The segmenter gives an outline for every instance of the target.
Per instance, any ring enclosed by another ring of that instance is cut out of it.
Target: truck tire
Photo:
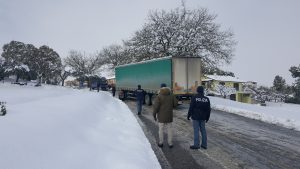
[[[149,94],[149,93],[145,95],[145,101],[146,105],[151,106],[152,104],[152,94]]]

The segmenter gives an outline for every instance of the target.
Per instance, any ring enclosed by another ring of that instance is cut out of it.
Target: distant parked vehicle
[[[92,83],[91,84],[90,89],[93,90],[98,90],[99,89],[98,82],[94,82]]]
[[[102,91],[106,91],[108,90],[108,86],[106,78],[104,77],[99,78],[98,75],[97,77],[93,77],[93,78],[90,83],[90,90],[95,90],[99,91],[101,89]]]
[[[101,77],[99,83],[99,88],[100,86],[101,90],[106,91],[108,90],[108,86],[107,79],[105,77]]]

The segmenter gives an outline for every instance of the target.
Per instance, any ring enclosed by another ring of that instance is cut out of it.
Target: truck
[[[134,92],[139,84],[145,91],[145,102],[147,105],[151,105],[153,99],[158,93],[161,84],[163,83],[170,87],[176,97],[180,100],[184,98],[188,98],[195,94],[198,86],[201,85],[201,58],[195,57],[177,57],[167,56],[169,57],[164,57],[130,64],[122,65],[115,67],[116,88],[119,94],[119,98],[122,100],[127,99],[125,98],[135,97]]]
[[[105,77],[102,77],[94,76],[89,78],[90,82],[90,90],[97,90],[99,93],[99,89],[104,90],[102,91],[107,91],[108,87],[107,81]]]

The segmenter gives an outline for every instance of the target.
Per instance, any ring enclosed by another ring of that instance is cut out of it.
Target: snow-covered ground
[[[0,116],[0,168],[11,169],[31,168],[54,169],[79,169],[86,168],[91,169],[95,168],[115,169],[122,168],[138,169],[143,168],[148,169],[161,168],[148,140],[146,138],[136,119],[125,104],[117,99],[113,98],[109,92],[91,92],[87,90],[81,90],[64,88],[57,86],[50,86],[34,87],[29,85],[23,86],[0,83],[0,101],[7,101],[7,108],[8,112],[6,116]],[[300,105],[277,103],[267,103],[267,106],[251,105],[215,97],[210,97],[213,108],[237,114],[251,118],[277,124],[300,131]]]
[[[13,85],[0,83],[0,101],[7,101],[7,108],[8,112],[6,116],[0,116],[0,168],[7,169],[101,169],[122,169],[126,168],[131,169],[150,169],[161,168],[159,163],[149,143],[137,121],[126,105],[106,92],[92,92],[85,90],[80,90],[51,86],[46,86],[38,87]]]
[[[300,105],[295,104],[275,103],[271,102],[267,102],[267,106],[263,106],[243,103],[233,101],[226,99],[215,97],[209,97],[211,101],[212,107],[212,108],[236,114],[250,118],[270,123],[279,125],[300,131]]]

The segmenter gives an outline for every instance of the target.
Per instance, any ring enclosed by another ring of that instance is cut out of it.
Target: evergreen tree
[[[30,70],[28,73],[28,80],[37,79],[37,74],[35,70],[36,61],[35,58],[37,57],[38,53],[38,47],[37,49],[34,45],[30,44],[26,44],[25,46],[26,50],[25,54],[26,53],[24,57],[25,57],[25,60],[26,66],[27,64]]]
[[[4,64],[4,58],[0,56],[0,81],[4,79],[5,75],[5,70],[4,66],[5,62]]]
[[[294,86],[295,96],[295,97],[299,99],[299,104],[300,102],[300,78],[298,78],[295,82]]]
[[[294,66],[292,66],[289,70],[291,73],[293,78],[296,78],[294,85],[294,87],[295,97],[299,99],[299,104],[300,102],[300,63],[298,67]]]
[[[280,76],[279,75],[275,76],[273,83],[273,88],[278,92],[282,93],[285,89],[286,84],[285,80]]]
[[[62,65],[61,60],[61,59],[57,52],[56,52],[51,48],[45,45],[43,46],[42,46],[37,50],[36,54],[33,55],[31,59],[33,61],[32,64],[33,69],[36,73],[38,78],[38,84],[41,84],[43,76],[45,79],[46,80],[50,80],[54,79],[60,75]]]
[[[3,51],[1,55],[5,60],[5,72],[10,73],[8,74],[16,75],[16,81],[17,83],[20,77],[25,77],[28,72],[30,71],[28,66],[26,63],[26,55],[27,53],[26,46],[24,43],[16,41],[12,41],[9,43],[4,45],[3,47]]]
[[[294,94],[294,98],[289,98],[287,101],[287,102],[296,103],[300,104],[300,64],[298,67],[294,66],[292,66],[289,70],[291,73],[293,78],[297,78],[296,79],[292,87],[292,90]]]
[[[300,78],[300,63],[298,67],[294,66],[292,66],[289,70],[291,73],[293,78]]]

